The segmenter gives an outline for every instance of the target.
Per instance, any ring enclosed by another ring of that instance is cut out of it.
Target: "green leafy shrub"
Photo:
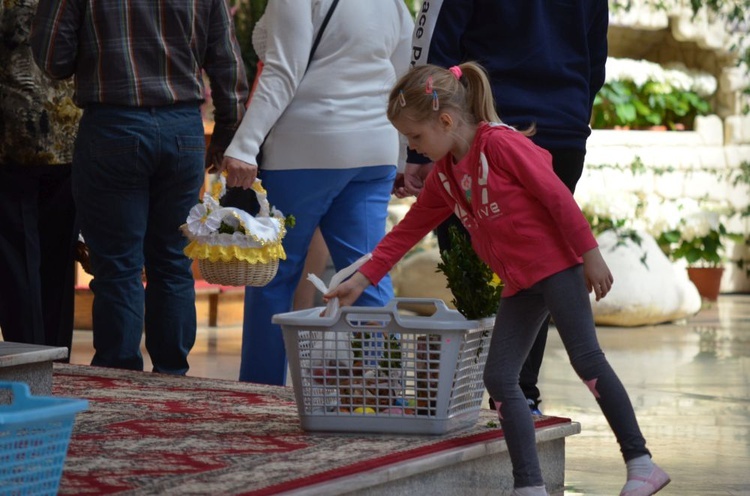
[[[469,320],[481,319],[495,315],[498,307],[503,285],[498,276],[480,259],[472,248],[469,236],[465,235],[455,226],[451,226],[448,231],[451,242],[451,248],[441,252],[441,263],[437,265],[438,270],[444,273],[448,281],[447,285],[454,297],[452,302],[456,309]]]
[[[610,58],[607,62],[607,80],[595,98],[592,113],[591,126],[595,129],[610,129],[622,127],[633,129],[645,129],[655,126],[665,126],[671,129],[692,129],[696,116],[710,114],[711,108],[708,98],[716,91],[716,79],[706,73],[691,71],[681,66],[663,67],[652,62]]]

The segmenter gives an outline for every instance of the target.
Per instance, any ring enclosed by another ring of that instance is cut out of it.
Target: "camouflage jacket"
[[[34,165],[70,163],[81,110],[73,102],[73,80],[54,81],[44,76],[33,60],[29,39],[31,24],[37,5],[37,0],[0,0],[0,113],[0,164]]]

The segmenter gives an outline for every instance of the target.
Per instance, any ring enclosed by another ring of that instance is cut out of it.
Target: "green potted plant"
[[[478,257],[471,244],[469,236],[461,233],[456,226],[450,226],[448,232],[451,243],[450,249],[441,251],[441,261],[436,268],[446,276],[448,289],[450,289],[453,296],[452,303],[458,312],[469,320],[477,320],[482,331],[475,361],[479,359],[484,346],[484,340],[490,336],[490,332],[494,326],[494,320],[499,304],[503,287],[501,279],[493,272],[491,268]]]
[[[607,79],[595,98],[592,113],[591,126],[595,129],[624,129],[642,130],[660,126],[674,130],[692,129],[696,116],[709,114],[711,107],[707,99],[716,91],[717,85],[716,79],[708,73],[690,70],[681,65],[673,64],[667,67],[644,60],[621,59],[609,57],[607,61]]]
[[[748,43],[748,31],[747,27],[750,22],[750,0],[689,0],[688,4],[692,11],[693,19],[698,18],[699,14],[704,13],[710,22],[722,22],[726,30],[733,38],[728,49],[735,56],[737,65],[744,68],[745,75],[750,74],[750,43]],[[621,11],[628,12],[633,8],[647,8],[653,12],[679,10],[683,5],[678,2],[666,2],[662,0],[642,0],[638,2],[631,0],[609,0],[610,13],[616,14]],[[742,91],[743,95],[750,95],[750,85],[746,85]],[[743,114],[750,113],[750,108],[746,102],[743,108]]]
[[[720,291],[721,278],[724,271],[723,267],[725,246],[723,240],[728,236],[732,236],[721,221],[719,213],[699,208],[685,213],[677,228],[664,232],[657,238],[657,242],[673,261],[684,261],[687,266],[688,276],[696,286],[700,294],[709,301],[716,301]]]
[[[442,261],[437,265],[438,270],[444,273],[447,279],[447,284],[453,295],[452,304],[463,316],[470,320],[480,320],[493,317],[496,313],[503,287],[502,281],[476,254],[472,247],[469,237],[461,234],[455,226],[450,226],[449,231],[451,242],[451,249],[440,252]]]

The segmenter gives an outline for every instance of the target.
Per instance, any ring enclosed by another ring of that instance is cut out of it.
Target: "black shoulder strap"
[[[311,61],[312,63],[313,56],[319,44],[322,37],[324,31],[337,5],[339,0],[333,0],[333,1],[327,13],[319,30],[312,46],[309,58],[307,67],[309,68]]]

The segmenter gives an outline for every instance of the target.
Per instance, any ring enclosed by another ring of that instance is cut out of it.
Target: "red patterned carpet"
[[[89,409],[77,415],[59,494],[79,495],[134,494],[221,494],[270,495],[366,471],[445,450],[501,437],[502,430],[485,426],[494,413],[484,410],[476,427],[442,436],[367,435],[309,433],[300,429],[292,389],[221,380],[178,377],[84,366],[55,364],[53,393],[57,396],[89,399]],[[537,421],[537,427],[570,421],[562,418],[544,417]]]

